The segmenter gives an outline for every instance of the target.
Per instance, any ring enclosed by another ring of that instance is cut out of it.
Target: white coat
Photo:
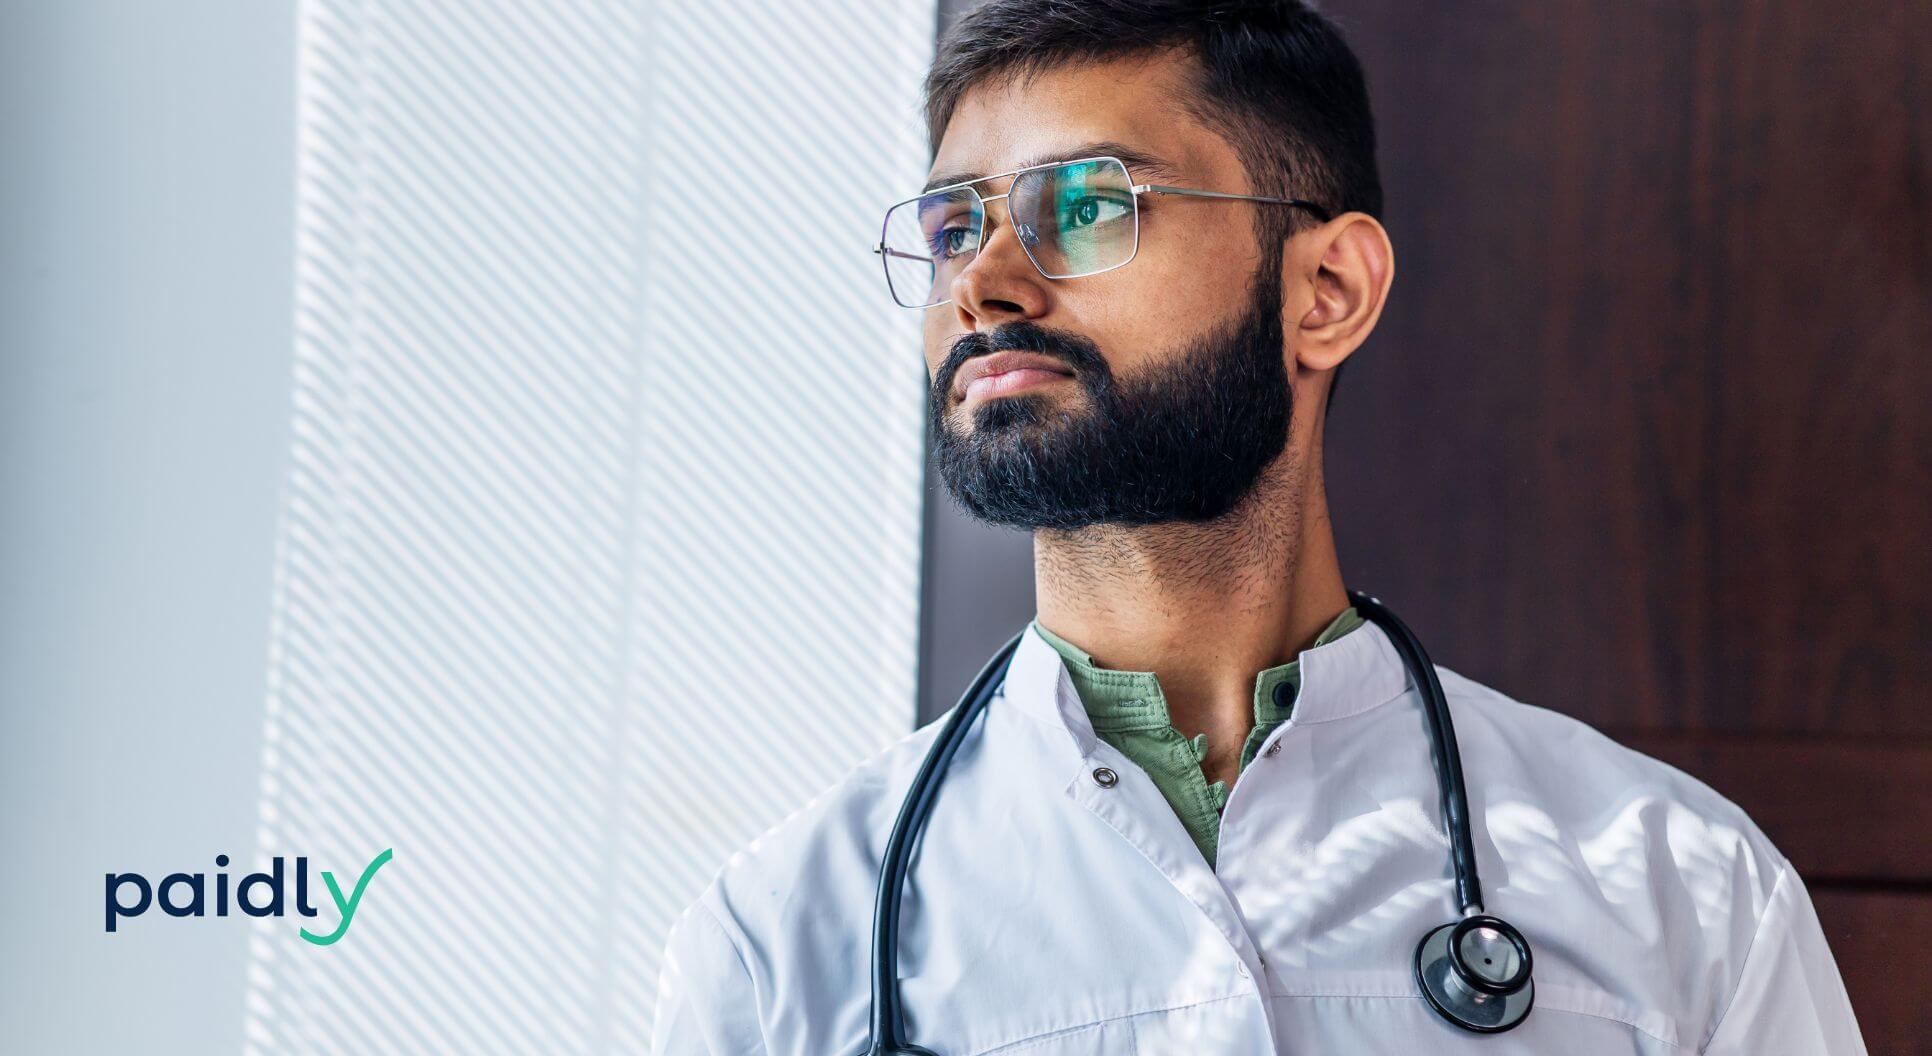
[[[1535,1009],[1510,1033],[1475,1035],[1444,1023],[1417,993],[1412,956],[1425,931],[1454,919],[1450,865],[1421,701],[1386,633],[1373,623],[1300,655],[1302,686],[1293,711],[1230,789],[1216,863],[1211,868],[1146,773],[1095,735],[1057,652],[1029,629],[1017,649],[1003,686],[954,760],[911,862],[899,949],[909,1039],[944,1056],[1087,1056],[1299,1053],[1845,1056],[1866,1052],[1834,961],[1798,874],[1739,808],[1690,776],[1611,741],[1571,718],[1516,701],[1438,665],[1460,741],[1486,909],[1516,924],[1534,949]],[[866,1048],[870,933],[880,857],[904,795],[941,722],[934,721],[876,755],[736,854],[671,929],[650,1050],[658,1056],[850,1056]],[[1119,776],[1109,788],[1092,776],[1102,766]]]

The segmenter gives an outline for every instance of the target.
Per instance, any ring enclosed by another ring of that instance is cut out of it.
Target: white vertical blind
[[[754,2],[466,3],[307,0],[300,11],[295,425],[280,527],[257,862],[302,855],[348,888],[376,854],[393,847],[340,943],[312,947],[289,918],[260,920],[252,930],[244,1046],[251,1052],[605,1052],[646,1048],[663,930],[730,852],[908,727],[914,718],[923,385],[915,314],[891,306],[870,248],[880,209],[923,175],[917,84],[931,55],[932,6],[891,0],[789,6]],[[337,916],[318,882],[322,926]]]

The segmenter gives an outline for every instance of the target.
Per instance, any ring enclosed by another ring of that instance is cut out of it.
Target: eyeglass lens
[[[1043,275],[1057,279],[1088,275],[1120,266],[1133,257],[1137,243],[1137,211],[1127,171],[1115,159],[1094,159],[1027,170],[1014,177],[1006,199],[1009,218],[1026,252]],[[888,282],[894,299],[905,307],[925,307],[948,300],[952,281],[977,253],[984,230],[984,204],[970,186],[936,192],[888,210],[882,241]]]

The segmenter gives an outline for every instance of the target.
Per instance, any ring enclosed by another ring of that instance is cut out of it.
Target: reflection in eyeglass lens
[[[1009,201],[1014,222],[1035,237],[1028,241],[1043,272],[1054,278],[1079,276],[1116,267],[1132,255],[1136,237],[1135,204],[1127,173],[1118,162],[1106,160],[1076,162],[1026,173],[1016,178]]]
[[[934,193],[893,208],[887,215],[884,236],[887,274],[894,298],[902,305],[916,307],[944,300],[951,280],[978,249],[984,211],[977,196],[968,188]]]
[[[1054,279],[1076,277],[1119,267],[1133,256],[1137,241],[1137,212],[1128,172],[1117,160],[1101,159],[1070,162],[1022,172],[1014,178],[1006,201],[1016,234],[1042,274]],[[935,192],[894,207],[887,215],[883,243],[888,280],[895,300],[906,307],[922,307],[947,300],[952,281],[977,253],[984,237],[985,206],[970,187]]]

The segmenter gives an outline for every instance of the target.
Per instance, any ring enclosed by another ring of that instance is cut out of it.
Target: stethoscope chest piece
[[[1532,1008],[1534,997],[1530,952],[1527,942],[1513,926],[1494,916],[1476,914],[1431,930],[1419,943],[1416,956],[1416,979],[1423,995],[1438,1013],[1457,1026],[1480,1033],[1499,1033],[1519,1025]]]

